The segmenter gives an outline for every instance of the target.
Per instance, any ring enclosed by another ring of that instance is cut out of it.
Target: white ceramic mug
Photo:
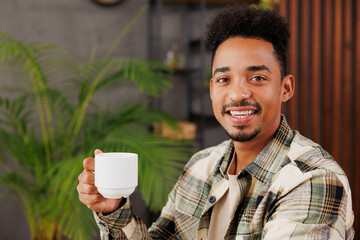
[[[129,197],[129,195],[133,193],[135,189],[138,184],[138,155],[134,153],[110,152],[106,153],[100,153],[95,155],[95,185],[98,189],[98,190],[105,198],[118,199],[122,197]]]

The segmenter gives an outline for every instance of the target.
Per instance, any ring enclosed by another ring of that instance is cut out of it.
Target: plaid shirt
[[[353,223],[354,219],[352,208],[351,193],[348,181],[342,169],[325,150],[315,143],[290,129],[283,116],[281,124],[271,140],[258,156],[239,173],[238,182],[240,189],[240,200],[233,218],[225,235],[225,239],[354,239]],[[201,151],[195,154],[186,165],[182,174],[170,194],[166,205],[163,209],[159,218],[148,230],[141,220],[132,214],[129,201],[120,209],[109,215],[100,217],[95,213],[95,218],[101,231],[102,239],[207,239],[213,205],[227,192],[226,174],[234,149],[232,141],[225,141],[219,145]]]

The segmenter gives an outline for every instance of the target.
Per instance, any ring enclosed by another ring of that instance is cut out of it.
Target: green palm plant
[[[73,239],[90,239],[96,232],[91,212],[79,202],[76,190],[77,178],[82,170],[82,159],[92,155],[95,148],[99,148],[105,151],[123,151],[139,153],[139,189],[146,203],[151,210],[159,210],[166,200],[168,193],[179,175],[179,171],[191,152],[188,142],[170,141],[153,134],[151,130],[152,123],[164,121],[176,127],[176,122],[174,118],[160,110],[150,109],[146,103],[123,103],[115,113],[100,108],[93,99],[97,92],[104,91],[110,87],[120,89],[124,86],[135,85],[141,91],[150,96],[157,96],[169,87],[168,70],[163,64],[154,61],[132,58],[111,57],[111,52],[131,26],[146,10],[145,5],[121,33],[104,59],[90,61],[84,65],[69,58],[67,54],[53,45],[38,43],[25,44],[2,32],[0,34],[0,67],[4,76],[18,82],[15,87],[2,87],[3,93],[0,99],[0,159],[4,172],[0,177],[0,184],[7,190],[3,195],[16,194],[29,226],[32,239],[60,239],[64,236]],[[11,96],[4,96],[11,90]]]

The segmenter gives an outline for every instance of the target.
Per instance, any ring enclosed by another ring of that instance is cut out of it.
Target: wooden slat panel
[[[353,64],[352,54],[353,50],[352,43],[352,5],[351,0],[345,0],[344,3],[344,28],[344,39],[342,49],[343,47],[343,77],[342,75],[343,83],[343,94],[342,92],[343,100],[342,108],[343,112],[342,114],[343,120],[343,131],[341,145],[343,161],[342,167],[349,177],[353,177],[353,173],[350,171],[352,162],[351,153],[353,150],[353,132],[351,129],[352,121],[351,121],[353,105],[352,95],[353,87],[352,88],[353,82]]]
[[[289,72],[295,76],[296,80],[297,96],[287,106],[286,115],[293,128],[299,129],[302,134],[306,135],[306,130],[310,123],[311,131],[310,138],[319,143],[338,161],[346,173],[352,188],[353,198],[353,207],[355,215],[355,230],[358,231],[360,227],[359,221],[360,215],[360,168],[360,0],[314,0],[310,1],[288,0],[281,0],[279,7],[280,13],[288,19],[292,37],[290,41],[289,52]],[[311,108],[306,108],[308,102],[304,99],[310,91]],[[302,16],[298,19],[299,7]],[[355,239],[360,239],[357,232]],[[312,80],[308,83],[306,76]],[[310,116],[310,120],[303,115]],[[310,48],[310,60],[308,53]],[[307,17],[309,12],[311,18]]]
[[[323,92],[322,97],[322,114],[323,116],[322,129],[324,141],[322,144],[326,150],[331,152],[331,142],[329,141],[332,137],[331,131],[332,131],[332,77],[332,72],[331,74],[332,66],[332,61],[333,53],[332,44],[333,36],[332,27],[333,29],[332,20],[332,5],[330,0],[325,4],[323,6],[324,17],[323,20],[323,48],[322,75],[324,80],[322,88]]]
[[[279,4],[279,11],[280,15],[286,18],[287,18],[287,13],[288,1],[280,1]]]
[[[309,11],[310,7],[310,4],[308,0],[301,0],[300,17],[300,53],[299,51],[300,57],[301,71],[298,72],[298,82],[300,83],[298,88],[300,91],[298,92],[299,96],[299,107],[298,109],[300,113],[299,116],[299,123],[300,131],[304,136],[310,137],[308,129],[309,124],[308,123],[308,117],[311,112],[309,108],[310,107],[309,103],[310,97],[310,85],[308,84],[309,78],[309,67],[310,69],[309,60],[309,49],[310,45],[309,38],[309,25],[310,15]]]
[[[342,78],[341,72],[342,62],[342,54],[341,50],[342,46],[342,11],[341,0],[335,0],[334,11],[334,44],[333,50],[334,54],[333,77],[334,86],[333,89],[333,102],[332,109],[333,113],[332,117],[333,121],[332,130],[332,154],[335,159],[340,163],[342,163],[342,159],[340,147],[341,143],[341,130],[342,124],[341,120],[342,114],[341,110],[342,108],[341,98],[342,82],[341,84]]]
[[[355,27],[353,28],[355,32],[355,37],[354,41],[355,47],[355,66],[354,71],[355,69],[354,99],[355,97],[354,106],[355,117],[354,122],[354,128],[352,127],[355,131],[354,156],[354,167],[355,171],[354,178],[354,188],[352,189],[354,198],[353,197],[355,216],[355,226],[357,231],[357,238],[360,238],[359,230],[360,226],[359,222],[360,214],[360,173],[359,175],[360,169],[360,13],[360,1],[354,0]]]
[[[289,2],[289,12],[291,13],[289,16],[289,25],[292,36],[290,39],[289,52],[289,73],[291,73],[295,76],[295,80],[297,78],[298,74],[297,64],[298,48],[298,41],[297,37],[298,25],[298,13],[297,9],[299,8],[297,0],[293,0]],[[297,129],[297,104],[296,99],[298,92],[297,88],[299,87],[295,86],[295,92],[294,97],[290,100],[288,104],[289,106],[288,121],[291,127],[295,129]]]
[[[311,93],[311,102],[312,106],[311,111],[311,127],[312,137],[311,135],[312,140],[319,143],[321,142],[320,135],[321,131],[320,124],[321,121],[320,116],[321,92],[320,93],[321,75],[320,67],[321,61],[320,57],[321,51],[321,47],[320,43],[321,37],[320,35],[321,31],[321,0],[313,0],[312,15],[313,22],[312,23],[312,69],[311,80],[312,84]]]

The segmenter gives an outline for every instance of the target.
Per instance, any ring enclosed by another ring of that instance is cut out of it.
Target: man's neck
[[[247,142],[234,142],[235,155],[237,164],[242,166],[241,167],[243,168],[249,164],[264,148],[266,146],[270,139],[267,139],[267,141],[257,142],[254,141],[253,143]]]
[[[253,161],[258,154],[262,151],[272,138],[273,134],[270,135],[266,137],[262,136],[258,136],[251,140],[246,142],[242,142],[234,141],[234,150],[235,158],[230,167],[229,172],[231,174],[237,174],[244,168]]]

